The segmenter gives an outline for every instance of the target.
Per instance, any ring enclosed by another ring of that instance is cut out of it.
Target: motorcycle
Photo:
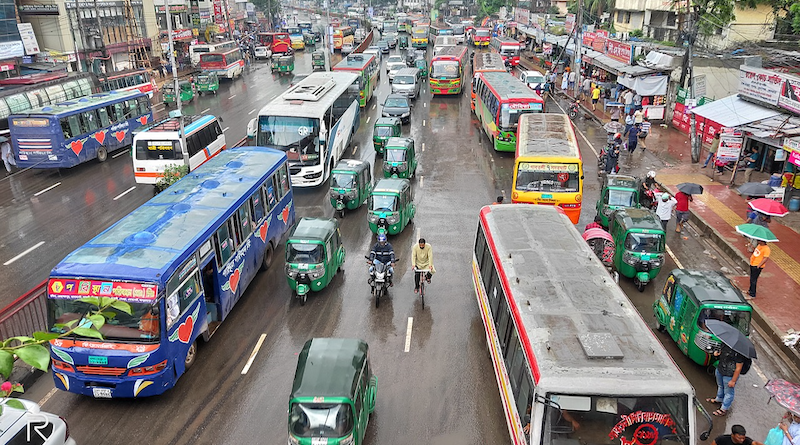
[[[371,262],[369,256],[364,256],[371,267],[370,277],[368,281],[371,287],[371,293],[375,298],[375,308],[379,307],[381,297],[382,297],[387,293],[391,276],[389,267],[391,263],[389,262],[385,263],[380,261],[375,262]]]
[[[608,159],[608,152],[613,148],[614,144],[608,144],[602,148],[600,154],[598,158],[598,175],[605,173],[605,166]],[[618,162],[614,169],[614,173],[618,173],[621,167]]]
[[[568,113],[570,119],[575,120],[577,117],[579,113],[579,105],[578,101],[574,101],[576,102],[571,103]]]

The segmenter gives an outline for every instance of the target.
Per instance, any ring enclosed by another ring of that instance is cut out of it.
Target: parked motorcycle
[[[576,101],[570,104],[568,114],[570,118],[570,119],[574,120],[578,117],[579,113],[579,103],[580,102]]]

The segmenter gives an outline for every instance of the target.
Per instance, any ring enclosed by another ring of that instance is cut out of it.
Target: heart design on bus
[[[148,121],[148,117],[146,114],[145,116],[141,116],[138,120],[139,121],[141,125],[145,125]]]
[[[93,135],[97,142],[102,145],[104,143],[106,136],[107,130],[103,130],[103,131],[98,132]]]
[[[269,223],[270,219],[266,219],[259,229],[259,236],[262,241],[262,242],[266,242],[266,238],[269,226]]]
[[[82,151],[84,143],[84,140],[75,140],[68,145],[70,145],[70,149],[77,155]]]
[[[280,215],[280,219],[282,220],[284,224],[287,224],[288,220],[290,207],[292,203],[291,200],[284,208],[281,213]]]
[[[185,321],[185,322],[180,325],[177,331],[178,335],[178,340],[184,343],[188,343],[191,337],[193,331],[194,325],[194,319],[192,315],[189,315]]]
[[[121,131],[114,132],[113,135],[118,141],[118,142],[122,142],[124,139],[126,135],[126,131],[124,130],[119,130]]]
[[[234,271],[229,280],[230,286],[231,289],[233,293],[235,293],[241,276],[240,271],[241,268],[239,268]]]

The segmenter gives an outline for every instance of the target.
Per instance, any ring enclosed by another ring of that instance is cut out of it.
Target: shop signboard
[[[22,40],[13,40],[15,41],[4,42],[0,42],[0,60],[11,59],[17,57],[21,57],[25,55],[24,46]]]
[[[752,98],[771,105],[778,105],[783,79],[780,73],[770,71],[742,65],[740,68],[740,83],[738,92],[741,96]]]
[[[613,59],[630,65],[632,63],[633,49],[632,44],[630,44],[610,39],[606,43],[606,54]]]
[[[800,113],[800,79],[784,74],[784,80],[783,80],[778,104],[780,107],[795,113]]]
[[[530,14],[529,9],[516,7],[514,10],[514,20],[517,22],[526,26],[529,24]]]
[[[20,36],[22,40],[26,55],[34,55],[39,53],[40,51],[37,40],[32,27],[31,23],[18,23],[17,25]]]
[[[584,47],[592,47],[593,42],[595,38],[595,33],[593,32],[583,32],[582,35],[582,43]]]
[[[566,15],[565,24],[565,28],[568,33],[571,33],[575,25],[575,14],[568,14]]]
[[[707,93],[707,89],[706,78],[705,74],[701,74],[692,77],[691,85],[693,90],[693,97],[697,98],[698,97],[704,97]]]
[[[23,15],[59,15],[59,10],[58,5],[54,4],[23,4],[18,6],[18,12]]]
[[[720,142],[717,153],[717,158],[723,161],[728,162],[737,161],[740,156],[743,143],[743,136],[742,131],[734,128],[722,127],[720,134]],[[716,134],[716,132],[707,131],[707,135]]]
[[[542,46],[542,48],[543,54],[547,55],[551,55],[553,52],[553,45],[550,43],[544,43]]]
[[[800,168],[800,138],[784,138],[783,149],[788,152],[788,161],[794,165]]]
[[[169,9],[171,13],[176,14],[187,12],[187,7],[184,5],[170,5]],[[163,5],[158,7],[158,12],[160,13],[164,13],[165,11],[165,5],[164,7]]]
[[[596,30],[595,33],[594,40],[591,45],[593,50],[603,53],[606,49],[606,42],[609,36],[608,31],[602,30]]]

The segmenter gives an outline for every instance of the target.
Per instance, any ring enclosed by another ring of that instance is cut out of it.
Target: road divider
[[[61,182],[58,182],[53,185],[42,190],[41,190],[33,195],[35,197],[37,197],[51,190],[60,185],[61,185]]]
[[[133,186],[128,189],[115,197],[112,199],[115,201],[121,198],[135,189],[136,189],[136,186]]]
[[[252,365],[253,362],[263,344],[266,337],[266,333],[262,333],[259,338],[248,360],[242,370],[240,375],[246,375]]]
[[[40,241],[40,242],[31,247],[14,257],[2,264],[5,266],[7,266],[15,262],[29,253],[40,247],[40,246],[44,244],[44,241]]]
[[[409,317],[408,320],[407,327],[407,331],[405,339],[405,343],[404,352],[408,352],[410,351],[411,339],[413,323],[413,317]]]

